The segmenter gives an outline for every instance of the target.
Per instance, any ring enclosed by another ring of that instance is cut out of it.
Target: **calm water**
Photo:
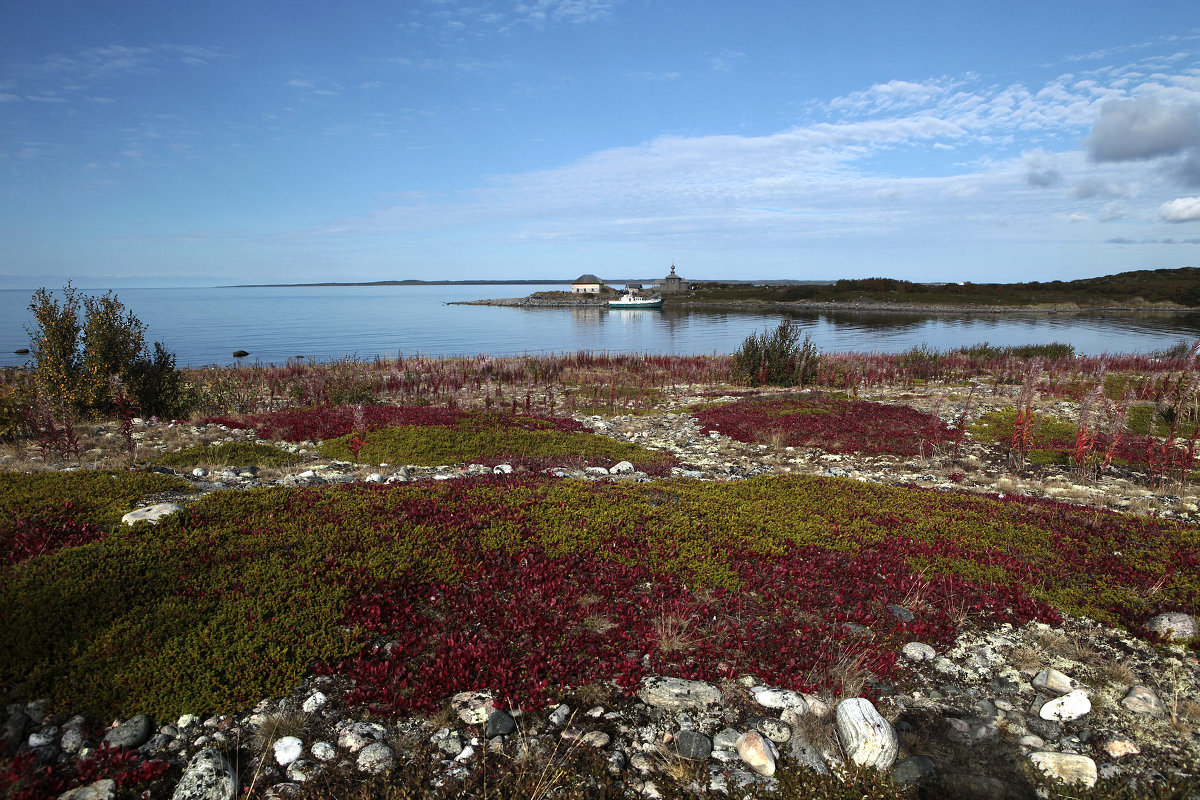
[[[733,352],[747,335],[778,324],[781,315],[700,310],[525,309],[443,305],[449,301],[521,295],[562,286],[420,286],[416,287],[334,287],[142,289],[117,290],[118,298],[146,324],[148,341],[161,340],[176,354],[179,365],[230,364],[234,349],[250,351],[249,361],[281,363],[296,355],[323,360],[347,356],[458,355],[589,351],[705,354]],[[1200,314],[1149,313],[1129,314],[947,315],[848,312],[793,314],[822,350],[895,352],[923,344],[942,350],[985,341],[995,345],[1059,342],[1072,343],[1080,353],[1148,352],[1200,337]],[[31,291],[0,289],[0,365],[19,365],[27,359],[13,352],[30,344],[24,326],[32,323],[27,310]]]

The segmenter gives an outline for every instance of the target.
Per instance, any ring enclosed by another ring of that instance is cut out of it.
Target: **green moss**
[[[989,412],[967,427],[974,438],[985,443],[1000,444],[1008,444],[1011,440],[1017,416],[1016,408],[1010,407],[1000,410]],[[1073,443],[1076,433],[1075,424],[1047,414],[1035,412],[1033,416],[1033,449],[1051,449],[1065,442]]]
[[[472,422],[454,427],[428,426],[397,426],[357,435],[366,442],[356,458],[350,448],[354,435],[328,440],[320,446],[320,453],[328,458],[373,463],[436,465],[465,463],[474,460],[502,459],[509,457],[544,458],[576,458],[612,462],[627,460],[639,466],[669,460],[669,456],[613,439],[588,433],[572,432],[568,433],[551,429],[529,430],[517,428],[482,427]]]
[[[278,467],[292,465],[299,461],[298,456],[277,447],[249,442],[228,442],[210,446],[200,445],[155,457],[156,462],[164,466],[185,467],[202,465],[233,466],[249,465]]]
[[[117,471],[78,470],[69,472],[48,472],[28,474],[0,472],[0,527],[8,520],[41,518],[48,512],[60,509],[68,502],[74,506],[73,516],[77,521],[93,523],[105,527],[115,527],[125,513],[153,495],[168,492],[191,492],[193,487],[184,479],[160,474]]]

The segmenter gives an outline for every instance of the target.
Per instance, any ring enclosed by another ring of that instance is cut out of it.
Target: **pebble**
[[[505,711],[501,710],[497,710],[488,715],[485,726],[485,738],[491,739],[497,736],[506,736],[512,733],[516,728],[516,723],[513,717]]]
[[[287,736],[276,740],[273,745],[273,750],[276,762],[278,764],[285,767],[295,761],[302,755],[304,747],[303,741],[297,737],[293,736]]]
[[[740,758],[758,774],[768,777],[772,776],[776,770],[776,760],[778,753],[773,743],[757,731],[752,730],[740,735],[737,744],[737,752]]]
[[[764,718],[759,721],[757,725],[757,729],[772,741],[778,744],[787,742],[792,736],[792,727],[780,719],[768,718]]]
[[[58,796],[58,800],[115,800],[117,785],[114,779],[101,779],[87,786],[78,787],[70,790]]]
[[[918,662],[933,661],[937,656],[936,652],[933,647],[927,644],[918,642],[908,642],[902,649],[903,656],[911,661]]]
[[[1104,748],[1105,752],[1111,757],[1115,759],[1119,759],[1128,755],[1135,755],[1141,752],[1137,745],[1130,738],[1123,736],[1115,736],[1105,743]]]
[[[313,713],[325,705],[328,699],[326,695],[319,691],[315,691],[302,703],[302,710],[307,713]]]
[[[1036,674],[1031,682],[1034,688],[1050,691],[1060,695],[1066,694],[1078,688],[1078,682],[1056,669],[1045,669]]]
[[[455,694],[450,701],[451,708],[455,711],[461,721],[470,725],[484,724],[495,709],[493,697],[489,692],[468,691]]]
[[[790,708],[807,710],[807,703],[802,695],[792,690],[756,686],[751,688],[757,703],[763,707],[775,709],[783,709]]]
[[[105,736],[103,742],[110,747],[136,748],[148,741],[154,729],[154,725],[151,719],[144,714],[135,716],[109,731]]]
[[[384,738],[386,732],[383,726],[376,723],[364,722],[356,722],[343,729],[338,735],[338,746],[355,754],[370,744],[380,741]]]
[[[1060,722],[1078,719],[1088,714],[1091,710],[1091,703],[1086,693],[1081,690],[1074,690],[1062,696],[1049,701],[1043,705],[1039,712],[1041,719]]]

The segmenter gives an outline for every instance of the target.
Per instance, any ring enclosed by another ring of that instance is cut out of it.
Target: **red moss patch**
[[[934,445],[953,443],[957,432],[934,416],[903,405],[848,400],[825,394],[809,393],[790,393],[771,397],[749,398],[699,411],[694,415],[706,432],[714,430],[740,441],[757,443],[776,442],[790,446],[815,446],[831,453],[851,453],[910,455],[928,454]]]

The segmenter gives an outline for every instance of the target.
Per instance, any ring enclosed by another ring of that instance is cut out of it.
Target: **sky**
[[[606,280],[662,277],[672,264],[687,279],[809,279],[884,276],[920,281],[1066,280],[1136,269],[1200,266],[1200,5],[1193,0],[832,3],[764,0],[402,0],[164,3],[157,0],[41,0],[0,4],[0,288],[103,288],[412,279],[564,279],[591,272]]]

